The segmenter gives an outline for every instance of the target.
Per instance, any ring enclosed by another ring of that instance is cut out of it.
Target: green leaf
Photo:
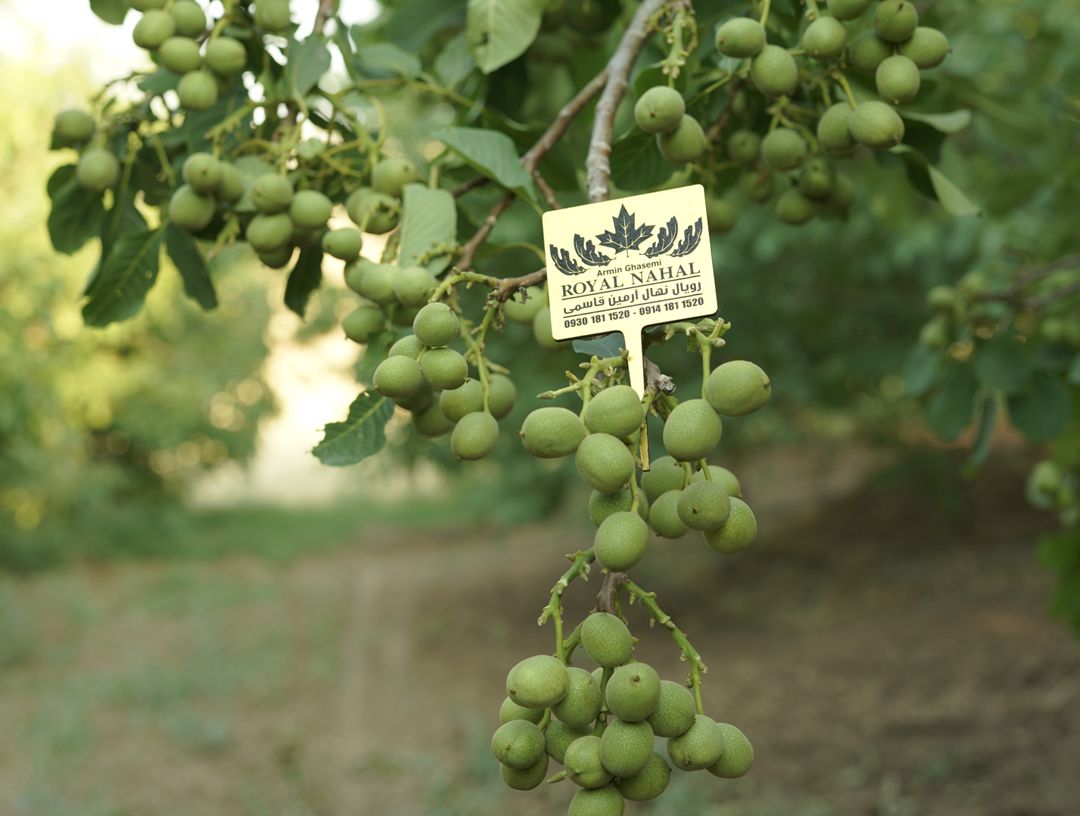
[[[417,51],[435,35],[444,29],[452,25],[455,29],[460,27],[464,17],[465,5],[464,0],[405,0],[395,4],[393,14],[386,23],[385,37],[403,49]]]
[[[52,203],[47,222],[50,239],[57,252],[70,255],[82,248],[88,241],[100,232],[105,215],[101,193],[84,189],[76,180],[76,165],[65,165],[54,171],[47,184],[47,191]]]
[[[165,229],[165,246],[168,254],[181,276],[186,294],[205,310],[212,310],[219,304],[207,264],[193,237],[171,223]]]
[[[402,49],[392,43],[380,42],[360,46],[352,60],[352,68],[363,77],[375,79],[386,79],[395,78],[414,79],[422,72],[422,64],[417,56]]]
[[[536,197],[532,180],[522,165],[513,141],[510,137],[503,133],[491,130],[459,127],[448,127],[437,130],[432,136],[461,157],[478,172],[503,186],[520,194],[535,205]]]
[[[1072,362],[1066,376],[1068,383],[1080,385],[1080,354],[1078,354]]]
[[[356,464],[381,450],[385,443],[385,426],[393,415],[394,405],[389,399],[375,392],[364,392],[351,404],[346,421],[325,425],[324,437],[312,451],[319,461],[328,466],[340,467]]]
[[[937,378],[942,366],[942,354],[920,344],[912,347],[905,361],[903,371],[906,392],[913,397],[919,397],[927,393],[933,385]]]
[[[919,191],[936,198],[946,211],[956,216],[971,216],[980,214],[980,208],[972,202],[962,190],[958,187],[937,168],[928,161],[924,154],[907,145],[900,145],[889,151],[902,158],[912,183]]]
[[[325,38],[320,35],[313,35],[303,40],[290,42],[288,60],[286,67],[286,77],[290,94],[300,102],[315,87],[330,68],[331,64],[331,55]]]
[[[429,188],[421,184],[411,184],[406,186],[404,193],[401,241],[399,257],[401,266],[411,266],[416,264],[419,258],[427,256],[425,265],[436,276],[449,265],[452,259],[452,247],[456,245],[457,227],[457,213],[454,199],[449,191]],[[437,255],[430,255],[438,247],[446,247],[447,251]]]
[[[963,109],[942,113],[924,113],[898,108],[897,112],[905,119],[925,123],[941,133],[950,134],[956,133],[968,127],[972,120],[972,112],[968,109]]]
[[[478,66],[485,74],[489,74],[523,54],[532,43],[539,31],[544,7],[542,0],[468,0],[466,31],[470,48]]]
[[[146,295],[156,280],[160,266],[160,254],[164,230],[159,228],[122,234],[116,241],[88,290],[88,300],[84,305],[82,311],[86,324],[99,327],[129,318],[138,312],[144,302]]]
[[[1031,380],[1025,393],[1008,399],[1009,420],[1032,442],[1036,444],[1046,442],[1064,431],[1068,425],[1071,413],[1072,397],[1068,386],[1055,376],[1047,374],[1036,374]]]
[[[990,444],[996,427],[999,410],[999,399],[993,394],[986,394],[981,400],[977,411],[978,423],[973,449],[965,464],[967,470],[972,471],[982,465],[990,451]]]
[[[296,264],[289,276],[286,286],[284,301],[287,307],[299,316],[303,317],[308,302],[313,292],[319,288],[322,280],[322,271],[323,251],[319,242],[314,242],[302,248]]]
[[[623,334],[615,332],[598,337],[574,340],[572,344],[573,349],[576,353],[604,358],[618,355],[625,346]]]
[[[637,130],[615,142],[611,156],[612,181],[620,189],[630,191],[651,190],[669,179],[675,170],[674,165],[664,159],[657,148],[655,137]]]
[[[1012,336],[1001,336],[978,345],[974,360],[974,368],[980,382],[992,388],[998,389],[1008,395],[1016,393],[1024,386],[1028,373],[1028,358],[1025,347]]]
[[[127,0],[90,0],[90,8],[99,18],[108,23],[114,25],[119,25],[123,23],[127,14],[129,7]]]
[[[449,41],[435,59],[434,64],[434,69],[437,76],[447,88],[454,88],[467,77],[477,67],[468,49],[466,38],[463,34],[459,34]]]
[[[970,366],[953,365],[946,369],[939,385],[928,404],[926,414],[927,422],[934,431],[947,441],[952,441],[968,426],[973,416],[976,382]]]
[[[398,337],[394,330],[387,328],[366,343],[362,356],[356,366],[356,377],[360,382],[371,383],[375,369],[388,355],[390,347],[397,341]]]

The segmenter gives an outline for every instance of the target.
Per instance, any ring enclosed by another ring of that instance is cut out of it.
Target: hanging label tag
[[[703,186],[695,185],[604,202],[549,211],[543,215],[544,240],[547,250],[547,274],[553,338],[560,340],[617,332],[623,335],[632,387],[643,396],[645,387],[641,332],[648,326],[709,316],[718,310]]]

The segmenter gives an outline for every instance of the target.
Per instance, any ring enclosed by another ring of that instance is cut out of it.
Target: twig
[[[554,190],[547,182],[537,168],[532,172],[533,178],[545,199],[551,209],[560,209],[561,207],[558,201]]]
[[[326,25],[329,20],[335,13],[335,8],[337,4],[337,0],[319,0],[319,5],[312,31],[313,34],[320,34],[324,33]]]
[[[597,104],[593,130],[586,162],[588,198],[593,203],[609,198],[610,168],[615,114],[626,91],[630,72],[644,44],[654,18],[668,0],[644,0],[638,8],[608,65],[609,71],[603,91]]]
[[[590,102],[604,87],[609,75],[610,63],[579,91],[577,95],[560,110],[551,125],[522,158],[522,165],[532,173],[542,158],[563,136],[573,121]]]
[[[1022,309],[1030,311],[1039,309],[1077,293],[1080,292],[1080,279],[1069,284],[1024,301]]]
[[[710,143],[715,142],[721,137],[734,111],[734,102],[741,88],[745,81],[744,77],[738,77],[731,84],[729,91],[729,96],[718,119],[707,131],[707,138]]]
[[[519,290],[541,284],[546,280],[547,272],[543,268],[532,273],[519,277],[500,279],[494,294],[495,298],[501,302],[508,299]]]
[[[629,578],[625,572],[612,572],[607,575],[598,595],[597,604],[597,610],[616,615],[616,600],[618,592],[621,587],[630,583]]]
[[[476,189],[480,188],[489,184],[491,180],[484,176],[478,176],[460,184],[450,190],[451,194],[454,198],[458,198]]]
[[[463,247],[456,266],[462,270],[470,268],[477,252],[487,240],[501,215],[513,204],[515,196],[514,192],[509,192],[494,205],[475,234]]]

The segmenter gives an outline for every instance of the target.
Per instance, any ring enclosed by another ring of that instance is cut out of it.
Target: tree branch
[[[513,203],[515,196],[514,192],[509,192],[494,205],[477,231],[464,246],[456,267],[463,270],[470,268],[477,252],[486,241],[490,235],[500,217]]]
[[[321,34],[325,32],[326,25],[329,20],[336,12],[337,0],[319,0],[319,4],[315,20],[312,31],[313,34]]]
[[[707,131],[707,138],[710,143],[716,142],[722,135],[734,111],[734,102],[741,88],[745,81],[744,77],[738,77],[730,84],[729,91],[729,96],[720,115],[717,120]]]
[[[608,65],[609,73],[601,96],[597,104],[593,130],[586,162],[588,198],[590,202],[604,201],[609,197],[610,163],[615,115],[627,89],[629,75],[649,33],[652,20],[664,6],[667,0],[643,0],[634,16]]]
[[[522,164],[532,174],[539,162],[565,134],[572,122],[590,102],[604,87],[610,72],[610,63],[591,80],[559,111],[551,125],[522,158]]]

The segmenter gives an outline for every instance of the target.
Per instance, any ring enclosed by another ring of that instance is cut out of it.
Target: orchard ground
[[[382,520],[357,528],[358,512],[345,509],[288,524],[285,515],[220,517],[202,533],[242,543],[248,554],[222,555],[210,542],[189,552],[219,557],[102,564],[0,582],[0,813],[16,816],[171,816],[388,814],[446,816],[560,814],[572,792],[568,782],[523,795],[503,788],[487,746],[509,666],[526,655],[549,650],[551,630],[533,625],[567,550],[590,543],[579,513],[513,532],[474,529],[462,518],[429,529]],[[1067,816],[1080,799],[1075,760],[1080,752],[1080,651],[1064,625],[1046,615],[1052,580],[1037,565],[1033,543],[1052,521],[1023,506],[1022,483],[1027,464],[1013,451],[1000,452],[976,481],[955,478],[956,462],[919,457],[882,466],[882,454],[849,447],[841,451],[787,449],[736,463],[763,525],[761,542],[741,557],[721,560],[692,537],[653,545],[639,578],[686,629],[710,666],[704,694],[708,711],[743,728],[755,744],[758,764],[743,781],[721,781],[702,774],[676,775],[673,794],[629,813],[713,816]],[[638,652],[670,678],[685,671],[663,632],[647,629],[636,606],[630,614],[644,635]],[[572,615],[584,614],[599,583],[596,577],[567,594]],[[317,539],[342,545],[304,549]]]

